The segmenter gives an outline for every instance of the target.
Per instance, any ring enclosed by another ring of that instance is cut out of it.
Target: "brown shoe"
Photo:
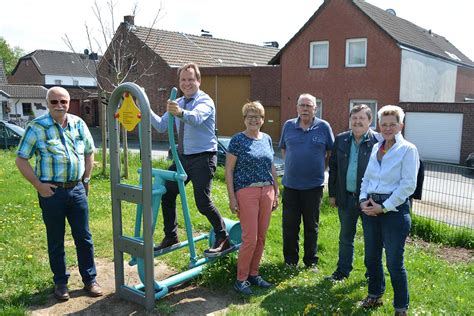
[[[227,237],[216,240],[213,247],[208,249],[204,251],[204,256],[209,257],[216,257],[220,255],[223,252],[227,250],[232,247],[228,235]]]
[[[84,289],[90,296],[94,297],[98,297],[103,295],[103,293],[100,285],[95,281],[88,285],[84,285]]]
[[[55,284],[54,293],[55,298],[62,301],[66,301],[70,298],[67,286],[66,284]]]
[[[179,243],[179,241],[177,237],[164,237],[164,238],[160,244],[154,247],[154,251],[158,251],[169,247],[178,243]]]
[[[367,309],[372,308],[378,307],[384,304],[383,303],[382,297],[374,298],[376,297],[371,297],[367,296],[364,300],[360,302],[360,306]]]

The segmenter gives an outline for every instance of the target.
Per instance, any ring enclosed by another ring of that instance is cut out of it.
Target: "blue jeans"
[[[404,251],[405,241],[411,226],[411,220],[409,212],[409,205],[406,201],[405,203],[397,207],[398,212],[391,212],[377,216],[368,216],[364,214],[362,216],[365,244],[365,263],[368,275],[368,293],[370,297],[381,297],[385,291],[385,281],[382,262],[382,251],[385,246],[386,260],[387,267],[389,272],[394,293],[394,300],[393,304],[396,311],[402,311],[407,310],[409,303],[409,298],[407,277],[407,273],[404,264]]]
[[[66,269],[66,260],[64,246],[65,224],[65,219],[67,219],[71,228],[71,232],[75,243],[79,269],[83,282],[87,285],[95,281],[96,275],[96,269],[94,261],[92,236],[89,227],[88,203],[87,198],[83,184],[81,182],[75,187],[70,189],[56,188],[53,196],[46,198],[39,196],[39,203],[42,210],[43,220],[45,224],[47,233],[48,252],[51,269],[53,273],[53,279],[55,284],[67,284],[70,275]]]
[[[337,265],[337,271],[344,276],[348,277],[353,268],[354,250],[354,241],[358,220],[361,215],[361,212],[358,206],[358,199],[346,193],[346,208],[338,208],[338,211],[340,223],[339,246],[339,259]]]

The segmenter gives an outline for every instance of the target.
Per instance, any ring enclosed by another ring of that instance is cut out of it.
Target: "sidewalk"
[[[169,143],[162,141],[156,141],[152,139],[152,158],[165,157],[168,155]],[[89,129],[92,135],[94,142],[96,148],[102,147],[101,131],[100,127],[90,127]],[[135,153],[139,153],[140,150],[139,141],[137,138],[129,136],[127,140],[128,140],[128,147],[131,152]]]

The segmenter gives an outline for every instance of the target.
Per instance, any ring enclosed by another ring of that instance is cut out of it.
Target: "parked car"
[[[472,168],[474,171],[474,152],[469,154],[466,160],[466,165],[468,168]]]
[[[21,127],[7,122],[0,119],[0,149],[6,149],[18,146],[22,136],[24,135],[25,130]]]
[[[218,138],[218,144],[217,159],[218,165],[223,166],[225,166],[226,159],[226,155],[231,138],[232,137],[220,136]],[[278,176],[283,176],[284,172],[284,160],[278,156],[274,156],[274,162],[276,170]],[[168,159],[172,160],[172,158],[171,148],[168,152]]]

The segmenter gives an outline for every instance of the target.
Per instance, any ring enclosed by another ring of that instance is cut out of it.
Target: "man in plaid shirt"
[[[69,107],[70,97],[68,91],[60,87],[52,87],[47,93],[48,113],[33,120],[28,126],[18,148],[16,162],[18,168],[22,174],[37,190],[44,223],[46,227],[49,259],[55,285],[54,296],[60,300],[69,300],[69,294],[67,285],[70,274],[66,269],[66,261],[64,247],[65,223],[66,217],[69,223],[76,247],[79,269],[87,293],[92,296],[102,296],[102,291],[96,280],[96,269],[94,261],[94,255],[92,235],[89,229],[89,215],[87,195],[94,158],[94,145],[92,137],[84,121],[78,117],[67,113]],[[29,161],[34,154],[36,162],[34,171]]]

